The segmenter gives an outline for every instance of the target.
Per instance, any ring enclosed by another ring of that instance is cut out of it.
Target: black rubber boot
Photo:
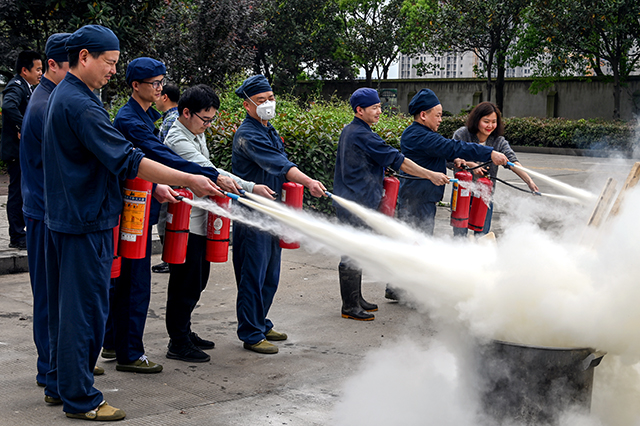
[[[363,321],[370,321],[375,319],[375,316],[366,312],[360,305],[361,293],[361,271],[342,267],[339,267],[339,273],[340,287],[342,299],[342,317],[345,318]]]

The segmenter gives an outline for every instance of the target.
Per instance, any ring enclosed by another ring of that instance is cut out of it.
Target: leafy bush
[[[333,179],[337,145],[341,131],[353,118],[353,112],[347,102],[334,99],[330,101],[319,101],[302,104],[295,98],[277,97],[277,117],[271,121],[284,140],[286,152],[291,160],[307,175],[322,182],[329,191],[333,191]],[[511,145],[592,149],[614,149],[629,153],[633,151],[635,136],[635,124],[620,121],[590,120],[545,119],[528,117],[528,118],[505,118],[505,136]],[[220,93],[221,105],[218,118],[206,135],[213,164],[228,171],[232,171],[231,162],[232,144],[235,133],[246,115],[242,102],[231,90]],[[412,123],[412,117],[401,114],[383,116],[373,130],[391,145],[399,149],[401,133]],[[465,124],[466,115],[444,117],[438,133],[450,138],[456,130]],[[325,198],[319,199],[312,197],[305,191],[304,206],[326,214],[334,211],[331,203]],[[117,100],[118,107],[126,102],[126,98]],[[112,117],[118,109],[112,108]]]
[[[284,141],[286,151],[290,159],[307,175],[322,182],[329,191],[333,191],[333,181],[337,144],[342,130],[353,118],[353,112],[347,102],[335,100],[314,102],[301,106],[296,99],[277,97],[277,117],[271,121]],[[221,96],[220,118],[207,134],[207,141],[213,163],[229,171],[231,170],[231,150],[234,133],[246,115],[241,100],[235,96],[231,98],[225,96]],[[412,122],[409,117],[398,115],[382,117],[374,130],[395,147],[399,148],[401,132]],[[330,213],[334,210],[327,198],[316,199],[305,192],[304,206],[323,213]]]

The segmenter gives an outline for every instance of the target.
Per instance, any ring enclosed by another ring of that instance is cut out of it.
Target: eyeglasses
[[[149,84],[153,86],[153,88],[157,90],[158,89],[166,85],[166,79],[162,79],[161,81],[145,82],[147,81],[138,81],[141,83]]]
[[[216,119],[215,115],[213,118],[207,120],[201,117],[196,113],[194,111],[193,115],[194,115],[200,119],[203,123],[204,125],[208,125],[212,123],[212,122],[216,120]]]

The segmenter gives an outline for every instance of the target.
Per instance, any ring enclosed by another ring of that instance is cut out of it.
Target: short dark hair
[[[24,50],[19,53],[16,62],[15,66],[15,70],[16,74],[20,74],[22,69],[26,67],[29,72],[33,68],[35,59],[42,61],[42,57],[38,52],[31,50]]]
[[[68,54],[69,64],[69,68],[73,68],[77,66],[79,61],[79,55],[80,51],[75,51],[77,52],[72,52]],[[98,59],[104,52],[89,52],[89,53],[94,59]]]
[[[160,93],[163,95],[167,95],[170,101],[176,103],[178,103],[180,98],[180,90],[178,86],[174,83],[167,83],[163,88],[162,92]]]
[[[188,108],[190,112],[194,113],[211,108],[219,109],[220,101],[218,97],[211,87],[203,84],[200,84],[189,88],[183,93],[178,102],[178,110],[180,115],[182,115],[185,108]]]
[[[478,125],[482,118],[495,112],[497,117],[496,127],[492,134],[498,136],[502,136],[504,133],[504,124],[503,124],[500,110],[496,104],[484,101],[478,104],[469,114],[466,124],[468,131],[472,134],[477,134],[479,130]]]

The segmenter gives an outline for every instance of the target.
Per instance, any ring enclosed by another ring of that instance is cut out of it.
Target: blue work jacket
[[[295,164],[288,160],[283,141],[276,130],[270,123],[266,126],[257,120],[247,115],[234,136],[232,151],[232,173],[245,180],[266,185],[273,190],[280,193],[283,184],[286,180],[286,174]]]
[[[45,209],[44,204],[44,176],[42,160],[42,143],[44,127],[44,122],[47,104],[52,91],[57,86],[53,82],[42,76],[39,84],[34,91],[28,105],[23,119],[20,146],[20,165],[22,173],[21,184],[23,203],[22,209],[24,216],[36,220],[44,220]]]
[[[382,138],[371,129],[369,125],[358,117],[354,117],[353,121],[344,128],[340,136],[337,151],[333,189],[334,194],[356,202],[371,209],[377,210],[383,195],[383,183],[385,168],[390,167],[395,170],[399,170],[406,157],[396,149],[384,142]],[[338,204],[334,203],[340,217],[349,216]]]
[[[125,139],[123,135],[114,128],[100,100],[85,83],[70,72],[52,92],[47,106],[42,150],[44,175],[45,222],[50,230],[63,233],[82,234],[112,229],[118,224],[118,219],[123,207],[120,180],[136,177],[144,154]]]
[[[162,115],[154,109],[149,107],[146,112],[135,99],[130,98],[126,104],[119,110],[114,120],[114,127],[122,133],[126,139],[139,149],[150,159],[167,166],[186,173],[203,175],[210,178],[213,182],[217,181],[218,173],[215,168],[203,167],[197,164],[183,159],[167,146],[163,144],[155,133],[155,123]],[[157,224],[160,206],[158,201],[152,199],[150,215],[150,225]]]
[[[436,172],[446,173],[446,163],[457,158],[486,162],[491,159],[492,148],[477,144],[448,139],[426,126],[414,121],[403,133],[401,137],[401,150],[405,156],[424,168]],[[430,180],[400,179],[399,202],[400,209],[403,204],[418,203],[436,203],[442,199],[444,192],[445,186],[436,186]]]

